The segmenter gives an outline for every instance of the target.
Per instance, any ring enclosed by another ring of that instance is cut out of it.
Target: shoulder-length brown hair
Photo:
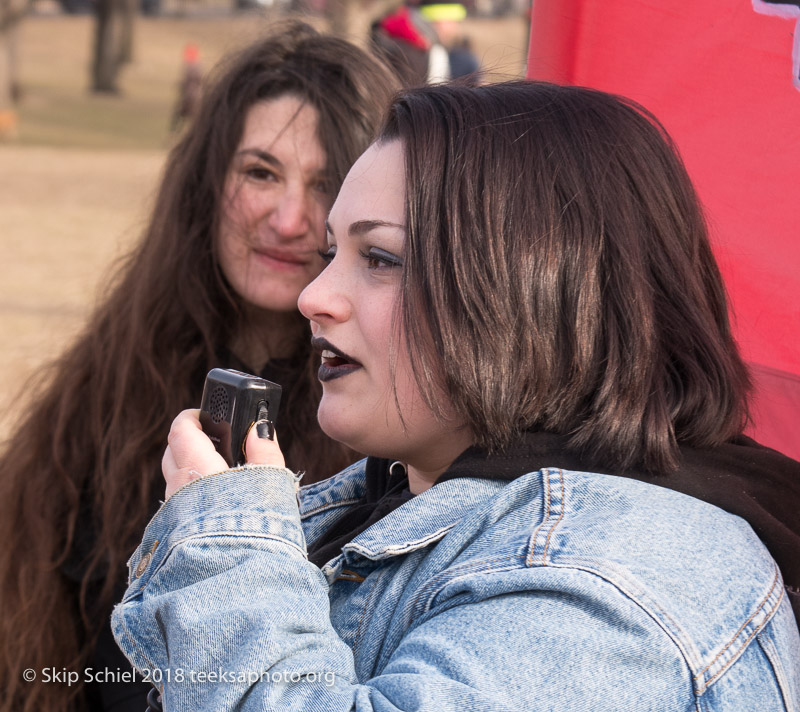
[[[479,445],[499,450],[521,431],[537,429],[568,435],[571,446],[596,464],[621,471],[636,467],[666,473],[676,465],[679,442],[698,447],[717,446],[740,432],[745,422],[748,375],[732,338],[723,284],[711,250],[701,206],[674,145],[655,118],[634,102],[597,91],[535,82],[515,82],[472,89],[447,85],[408,91],[394,101],[379,140],[400,139],[404,145],[407,194],[407,235],[400,316],[422,394],[448,393],[458,415],[471,426]],[[436,395],[428,395],[430,406],[437,412]]]
[[[1,710],[69,710],[84,706],[77,687],[22,682],[22,668],[83,669],[98,631],[108,623],[114,590],[124,579],[124,566],[164,488],[159,465],[171,420],[181,409],[198,406],[205,373],[214,366],[226,366],[227,349],[243,316],[241,301],[223,278],[214,247],[224,181],[249,108],[258,101],[292,93],[318,109],[320,142],[326,151],[331,191],[335,194],[348,169],[373,138],[394,85],[392,75],[365,52],[340,39],[323,36],[301,23],[286,23],[221,66],[205,95],[197,118],[169,156],[151,220],[139,247],[128,257],[108,298],[96,311],[82,335],[55,364],[24,419],[10,437],[0,460],[0,641]],[[297,344],[293,389],[284,395],[280,426],[285,440],[292,440],[286,461],[312,478],[332,474],[352,460],[354,455],[322,434],[315,419],[319,388],[308,338]]]

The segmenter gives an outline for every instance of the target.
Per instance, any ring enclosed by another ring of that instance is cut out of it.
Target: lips
[[[304,252],[300,253],[271,248],[254,248],[253,251],[258,258],[274,267],[281,267],[291,269],[301,266],[307,265],[310,259],[311,252]]]
[[[311,341],[313,348],[320,353],[322,362],[318,372],[318,377],[320,381],[324,383],[349,374],[363,367],[359,362],[336,347],[326,339],[319,337],[313,337]]]

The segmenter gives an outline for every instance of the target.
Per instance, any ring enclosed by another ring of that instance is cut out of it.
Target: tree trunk
[[[121,0],[122,7],[121,12],[120,44],[119,53],[119,64],[129,64],[133,59],[134,28],[136,16],[138,11],[139,0]]]
[[[118,93],[117,80],[120,68],[123,4],[125,0],[97,0],[95,34],[94,55],[92,69],[92,91],[103,93]]]

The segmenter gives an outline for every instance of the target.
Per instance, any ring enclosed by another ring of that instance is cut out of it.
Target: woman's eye
[[[336,246],[331,246],[324,250],[319,250],[317,251],[319,255],[326,264],[330,263],[333,259],[336,253]]]
[[[316,182],[312,186],[313,190],[326,196],[333,195],[329,181],[325,180],[321,180]]]
[[[368,269],[378,269],[376,270],[390,269],[402,266],[402,259],[396,255],[376,247],[372,247],[366,252],[360,251],[361,256],[367,260]]]
[[[277,178],[276,174],[271,169],[261,166],[255,166],[246,168],[244,172],[247,177],[260,181],[276,180]]]

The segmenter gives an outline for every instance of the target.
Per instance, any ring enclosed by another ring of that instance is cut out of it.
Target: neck
[[[436,481],[452,464],[454,460],[472,445],[473,438],[468,428],[460,428],[453,433],[449,439],[439,441],[436,446],[432,447],[427,451],[435,453],[426,457],[404,463],[407,469],[410,491],[416,495],[429,489]]]
[[[413,494],[417,495],[432,487],[438,477],[448,469],[449,465],[431,470],[425,470],[417,468],[411,465],[406,465],[410,490]]]
[[[233,353],[245,364],[256,372],[261,371],[268,361],[278,358],[287,358],[295,352],[298,344],[301,340],[308,337],[306,323],[298,317],[296,312],[272,312],[248,306],[244,310],[230,347]]]

